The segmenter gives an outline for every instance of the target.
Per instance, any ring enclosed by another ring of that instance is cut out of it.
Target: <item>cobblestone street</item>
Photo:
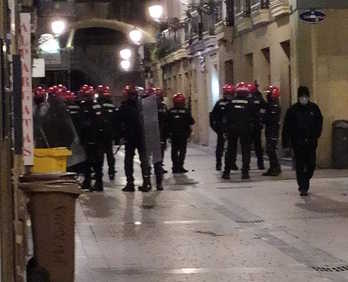
[[[86,193],[81,196],[77,209],[76,246],[77,275],[76,280],[80,282],[143,281],[148,282],[201,281],[265,281],[269,282],[300,281],[322,282],[327,281],[348,281],[348,176],[348,171],[319,170],[312,184],[312,194],[307,198],[299,197],[293,171],[289,167],[283,166],[283,176],[273,179],[261,177],[261,171],[251,170],[252,181],[240,182],[240,172],[234,172],[231,181],[222,181],[219,173],[214,170],[215,163],[213,154],[199,147],[193,146],[189,150],[186,167],[191,171],[186,175],[174,175],[167,173],[165,181],[165,191],[145,194],[138,192],[125,194],[121,190],[125,183],[122,152],[117,157],[118,174],[115,182],[110,184],[106,178],[106,191],[102,193]],[[169,158],[165,168],[171,169]],[[139,180],[139,169],[137,165],[137,175]]]

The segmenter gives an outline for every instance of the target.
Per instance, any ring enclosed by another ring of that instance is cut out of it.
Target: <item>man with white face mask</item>
[[[298,102],[288,109],[284,122],[282,136],[283,148],[292,148],[295,154],[296,168],[296,173],[299,190],[301,196],[307,196],[310,186],[310,180],[313,176],[316,165],[316,149],[322,132],[323,118],[319,107],[314,103],[310,101],[310,93],[308,87],[300,86],[298,90]]]

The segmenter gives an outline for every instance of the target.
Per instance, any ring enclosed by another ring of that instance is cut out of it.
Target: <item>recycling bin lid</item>
[[[28,182],[47,181],[62,180],[66,179],[69,180],[73,179],[77,176],[76,173],[54,173],[38,174],[32,173],[34,174],[26,174],[20,177],[20,181],[23,182]]]
[[[78,197],[82,192],[78,187],[78,185],[67,182],[68,183],[55,183],[35,182],[32,182],[28,183],[20,183],[19,185],[20,189],[26,193],[30,194],[39,193],[58,193],[69,194],[74,195]]]
[[[333,122],[333,127],[336,128],[348,128],[348,121],[346,120],[337,120]]]

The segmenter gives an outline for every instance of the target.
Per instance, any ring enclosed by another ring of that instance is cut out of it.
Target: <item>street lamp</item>
[[[66,28],[66,22],[63,20],[56,20],[52,22],[51,25],[52,32],[57,36],[61,35],[64,32]]]
[[[159,4],[154,4],[156,5],[153,5],[148,8],[150,16],[156,21],[159,22],[163,15],[164,11],[163,6]]]
[[[143,33],[138,29],[136,28],[132,30],[129,33],[129,37],[134,44],[139,45],[140,45],[143,38]]]
[[[120,52],[120,57],[124,60],[129,61],[132,56],[132,52],[131,49],[127,48],[123,49]]]
[[[58,40],[51,34],[43,34],[40,36],[39,43],[39,48],[43,51],[41,52],[52,54],[59,53],[60,48]]]
[[[122,70],[127,71],[129,71],[131,67],[131,65],[130,61],[126,60],[122,60],[120,64],[120,65],[122,69]]]

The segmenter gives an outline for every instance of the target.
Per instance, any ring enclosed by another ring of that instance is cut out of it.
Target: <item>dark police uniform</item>
[[[115,159],[113,151],[113,144],[115,139],[117,135],[117,126],[114,124],[118,122],[116,118],[117,110],[115,106],[112,102],[111,99],[102,97],[98,100],[102,108],[105,125],[105,138],[103,142],[104,152],[106,154],[108,166],[108,172],[110,180],[113,180],[115,175]]]
[[[140,112],[138,106],[138,101],[130,99],[124,102],[123,102],[119,110],[118,115],[121,124],[122,130],[121,136],[125,139],[125,170],[127,181],[127,185],[123,191],[134,191],[134,160],[135,152],[137,149],[140,158],[143,180],[143,186],[141,187],[146,187],[150,189],[151,182],[150,179],[150,168],[145,149],[145,143],[143,130],[141,121]]]
[[[168,110],[166,105],[162,102],[158,104],[158,117],[159,123],[160,137],[161,147],[162,157],[162,161],[164,158],[164,154],[167,146],[168,132]]]
[[[250,95],[246,96],[238,95],[233,98],[228,106],[226,117],[227,117],[228,131],[228,149],[225,158],[225,169],[222,177],[229,180],[232,163],[232,161],[236,159],[237,155],[237,144],[239,139],[241,145],[242,151],[242,160],[243,164],[242,171],[242,177],[247,180],[249,177],[250,157],[251,159],[250,153],[251,137],[253,130],[253,123],[255,119],[257,114],[253,100]]]
[[[217,135],[216,158],[216,168],[217,170],[221,170],[223,154],[224,154],[225,146],[225,135],[227,127],[226,120],[226,111],[227,107],[230,102],[230,100],[223,98],[218,101],[215,105],[210,115],[210,124],[211,128],[215,131]]]
[[[254,118],[254,128],[252,134],[251,141],[254,146],[255,152],[257,159],[258,168],[260,169],[264,169],[264,153],[262,143],[262,128],[263,130],[262,122],[263,116],[265,111],[266,103],[262,95],[258,90],[257,92],[253,93],[253,102],[257,113]]]
[[[66,107],[67,111],[69,114],[79,137],[80,137],[81,129],[81,108],[78,102],[74,101],[69,101],[67,102],[66,103]]]
[[[270,163],[270,167],[268,171],[263,175],[268,176],[276,176],[280,174],[281,170],[279,160],[277,154],[277,147],[279,139],[280,122],[281,114],[281,110],[278,99],[276,100],[271,100],[266,104],[266,108],[264,118],[263,118],[265,125],[266,148],[267,154],[269,158]]]
[[[168,129],[169,135],[171,139],[172,145],[172,149],[171,154],[173,166],[173,173],[180,173],[187,172],[184,168],[184,163],[186,156],[187,145],[187,141],[191,134],[191,127],[195,122],[190,112],[185,108],[175,107],[170,109],[168,115]]]
[[[298,103],[289,108],[286,114],[282,135],[283,147],[285,148],[292,147],[295,155],[297,180],[300,192],[308,192],[310,185],[310,180],[313,176],[316,165],[316,149],[318,144],[318,140],[321,136],[323,123],[323,118],[320,109],[315,103],[310,102],[306,105],[302,105]]]
[[[85,150],[87,159],[84,173],[85,179],[83,184],[83,188],[87,189],[91,189],[91,179],[92,167],[95,173],[95,177],[96,181],[93,189],[97,191],[103,191],[103,180],[102,182],[103,172],[102,170],[103,166],[103,157],[104,151],[103,144],[105,137],[105,127],[104,116],[102,108],[100,104],[95,101],[89,100],[82,100],[80,104],[81,110],[81,143]]]

